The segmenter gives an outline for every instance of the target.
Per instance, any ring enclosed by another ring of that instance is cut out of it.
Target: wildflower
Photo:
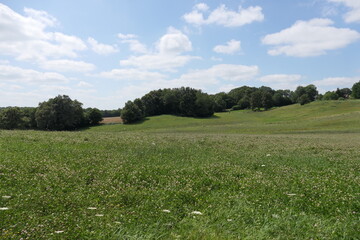
[[[233,219],[227,219],[228,223],[229,222],[233,221]]]
[[[10,196],[2,196],[2,198],[6,199],[10,199],[12,197]]]
[[[268,157],[269,157],[272,155],[270,154],[265,155]]]
[[[261,167],[265,167],[265,165],[261,165]]]
[[[161,210],[163,211],[161,212],[170,213],[170,210],[164,209],[165,210]]]
[[[204,214],[199,211],[192,211],[191,214],[198,215],[202,215]]]
[[[6,207],[0,207],[0,210],[8,210],[10,208]]]
[[[297,194],[292,193],[290,193],[286,195],[290,196],[295,196]]]
[[[99,217],[103,217],[105,215],[103,214],[96,214],[95,216]]]
[[[86,209],[92,210],[96,210],[98,208],[94,207],[89,207]]]
[[[55,233],[60,234],[58,233],[63,233],[65,231],[59,230],[61,231],[55,231]]]

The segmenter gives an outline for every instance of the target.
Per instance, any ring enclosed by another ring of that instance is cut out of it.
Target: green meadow
[[[238,111],[227,113],[217,113],[214,117],[203,119],[177,117],[168,115],[151,117],[141,123],[128,125],[118,124],[98,126],[74,132],[14,131],[0,131],[0,239],[360,239],[360,100],[342,101],[321,101],[301,106],[297,104],[262,112]]]

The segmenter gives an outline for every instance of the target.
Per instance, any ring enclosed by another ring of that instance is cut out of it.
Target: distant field
[[[100,124],[111,124],[122,123],[122,119],[119,117],[107,117],[102,119],[104,120],[100,122],[102,123]]]
[[[152,117],[140,124],[127,125],[119,124],[99,126],[80,132],[0,131],[0,239],[210,239],[360,239],[360,101],[333,101],[328,102],[316,102],[305,106],[295,105],[264,112],[238,111],[218,114],[213,118],[201,119],[161,116]]]

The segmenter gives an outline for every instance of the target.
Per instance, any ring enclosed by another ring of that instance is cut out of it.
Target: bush
[[[124,105],[126,106],[122,109],[121,116],[121,117],[125,125],[126,124],[132,123],[142,120],[144,116],[142,113],[141,109],[135,104],[131,101],[129,101]]]

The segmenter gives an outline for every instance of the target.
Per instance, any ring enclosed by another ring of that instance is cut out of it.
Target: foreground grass
[[[121,125],[103,126],[79,132],[0,131],[0,239],[256,239],[360,239],[360,136],[357,131],[359,125],[356,121],[357,112],[353,103],[347,107],[335,108],[326,105],[323,112],[305,116],[320,106],[315,105],[300,109],[293,106],[303,121],[288,112],[280,114],[281,108],[265,113],[234,112],[206,120],[178,118],[169,116],[155,117],[140,125],[125,126]],[[287,134],[254,134],[262,129],[268,129],[267,124],[275,127],[267,132]],[[243,125],[249,134],[236,134]],[[296,121],[309,127],[300,131]],[[180,122],[176,125],[166,119],[175,119]],[[316,133],[314,127],[317,123],[319,127]],[[342,115],[351,116],[343,120]],[[186,127],[180,120],[188,122]],[[236,116],[244,116],[240,121]]]

